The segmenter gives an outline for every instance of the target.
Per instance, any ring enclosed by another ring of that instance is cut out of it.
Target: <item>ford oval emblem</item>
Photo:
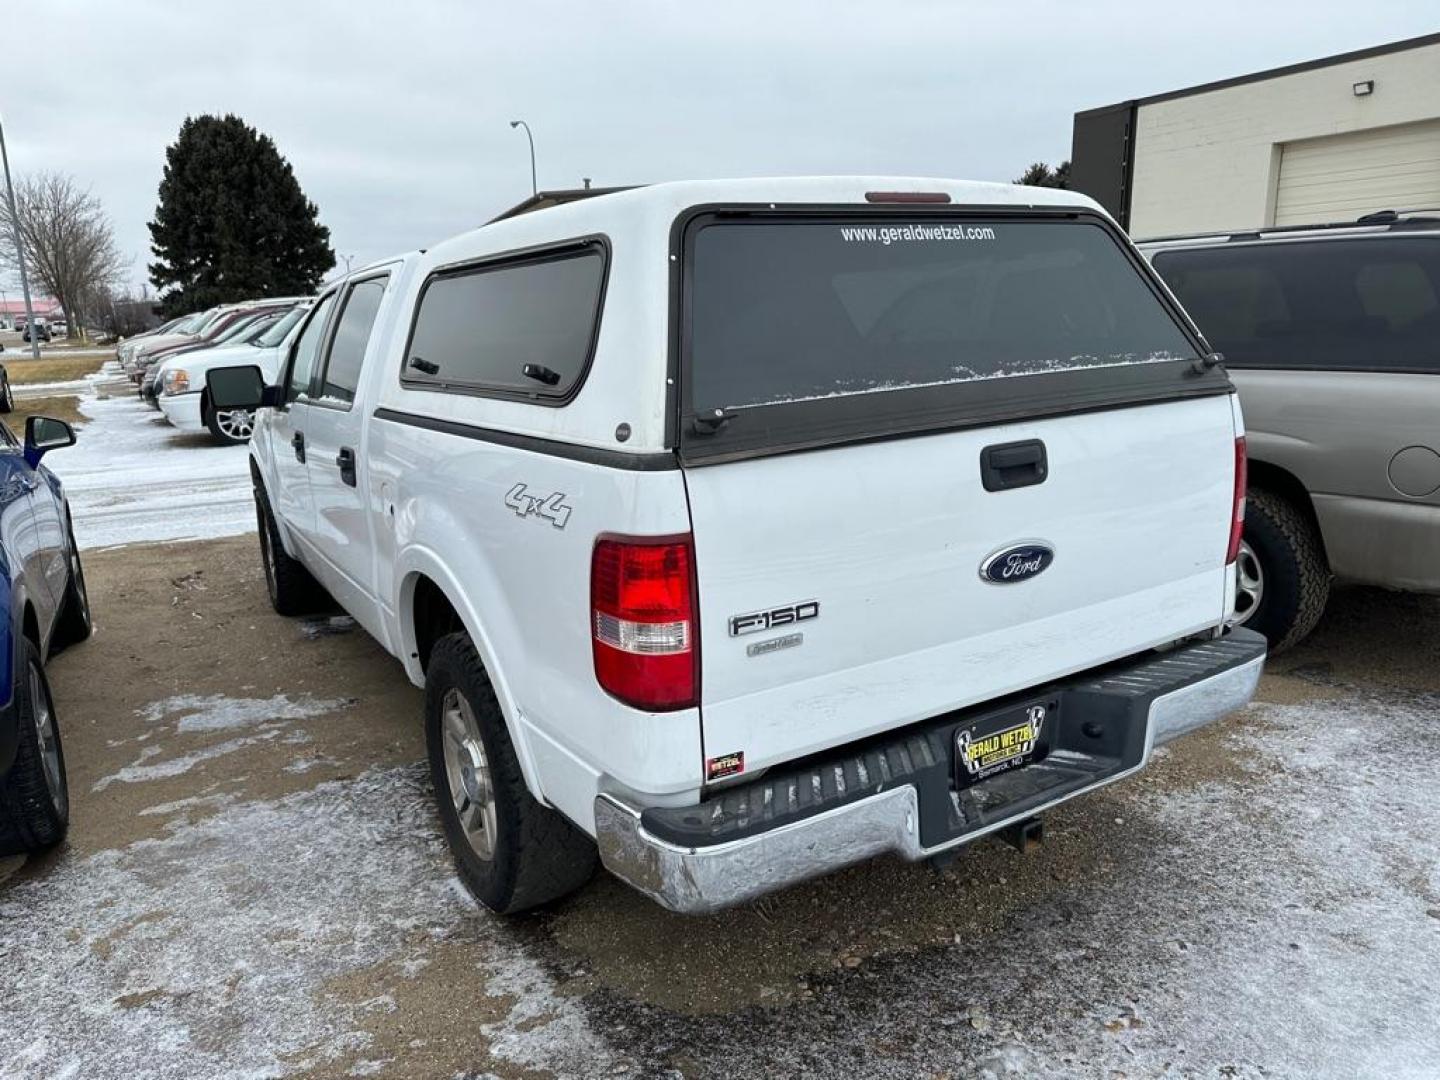
[[[1032,541],[1004,548],[990,555],[982,562],[979,571],[980,577],[985,581],[996,584],[1013,584],[1033,578],[1048,568],[1054,560],[1054,549],[1048,544],[1041,541]]]

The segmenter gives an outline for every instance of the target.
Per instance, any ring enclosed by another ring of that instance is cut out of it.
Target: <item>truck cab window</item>
[[[321,341],[330,310],[336,295],[332,293],[319,301],[311,318],[296,343],[286,386],[286,402],[293,402],[303,393],[309,392]]]
[[[388,279],[388,275],[358,282],[348,292],[330,348],[320,394],[321,399],[349,405],[354,399],[364,358]]]

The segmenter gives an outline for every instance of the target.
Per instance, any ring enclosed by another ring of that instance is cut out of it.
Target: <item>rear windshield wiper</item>
[[[1204,375],[1214,368],[1222,366],[1224,362],[1224,355],[1218,352],[1214,351],[1191,360],[1191,371],[1198,375]]]

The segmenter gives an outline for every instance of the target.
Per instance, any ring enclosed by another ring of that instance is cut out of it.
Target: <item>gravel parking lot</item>
[[[128,523],[185,518],[169,493],[141,493],[155,471],[204,486],[211,536],[243,529],[244,451],[206,452],[127,401],[91,403],[81,445],[120,447],[145,439],[154,467],[111,471],[127,487],[76,505],[98,632],[51,667],[71,778],[74,824],[66,847],[39,860],[0,863],[0,1077],[500,1076],[839,1077],[1433,1077],[1440,1053],[1440,820],[1431,755],[1440,749],[1440,603],[1361,590],[1338,591],[1319,634],[1271,666],[1257,706],[1162,752],[1143,776],[1064,806],[1047,819],[1047,843],[1026,856],[990,840],[970,848],[942,878],[926,868],[881,860],[707,920],[671,916],[604,875],[553,910],[507,923],[476,907],[454,877],[431,807],[419,720],[420,698],[391,659],[344,618],[285,621],[269,611],[253,535],[107,547],[158,533]],[[90,463],[55,456],[56,469],[83,494]]]

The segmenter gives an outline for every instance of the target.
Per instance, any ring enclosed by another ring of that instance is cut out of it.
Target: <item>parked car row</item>
[[[117,349],[117,359],[126,375],[137,385],[140,398],[152,407],[161,410],[172,423],[184,430],[207,430],[222,444],[242,443],[249,437],[250,415],[243,413],[218,412],[210,407],[204,393],[204,372],[216,363],[244,361],[264,365],[299,317],[298,311],[309,302],[303,298],[288,297],[256,300],[220,306],[168,322],[155,330],[126,340]]]
[[[247,443],[253,431],[254,409],[225,410],[212,407],[205,392],[206,373],[213,368],[240,365],[256,365],[272,382],[278,375],[280,355],[312,303],[308,300],[297,304],[281,315],[253,327],[242,339],[167,358],[155,368],[151,398],[173,426],[186,431],[208,430],[215,440],[223,444]]]

